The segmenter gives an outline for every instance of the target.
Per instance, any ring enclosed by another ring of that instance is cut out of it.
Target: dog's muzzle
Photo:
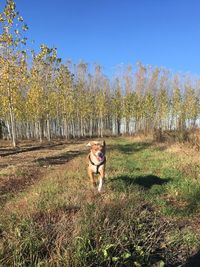
[[[99,152],[97,156],[97,158],[99,161],[103,161],[104,158],[104,154],[101,152]]]

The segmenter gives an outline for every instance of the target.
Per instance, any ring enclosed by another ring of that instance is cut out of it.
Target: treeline
[[[39,53],[27,50],[27,40],[23,35],[28,28],[17,11],[13,0],[8,0],[5,9],[0,15],[0,21],[2,28],[0,38],[0,138],[10,138],[15,146],[18,139],[39,139],[39,140],[55,138],[72,138],[88,136],[97,136],[127,134],[142,132],[147,134],[157,130],[177,130],[182,131],[200,126],[200,78],[195,78],[188,75],[172,74],[166,69],[144,65],[140,62],[134,68],[130,65],[124,67],[119,74],[112,78],[105,76],[101,66],[96,64],[92,69],[87,63],[81,62],[75,65],[70,62],[64,63],[58,58],[56,49],[41,45]],[[16,28],[16,20],[18,25]]]

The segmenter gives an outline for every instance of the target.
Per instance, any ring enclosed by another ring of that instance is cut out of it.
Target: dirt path
[[[5,172],[5,170],[14,166],[25,166],[39,164],[39,166],[49,165],[54,165],[63,164],[78,154],[83,152],[85,149],[84,142],[72,143],[74,144],[64,143],[54,144],[42,146],[32,146],[32,147],[16,149],[15,151],[8,149],[1,149],[0,158],[0,175],[3,169]]]
[[[47,173],[49,171],[56,169],[70,161],[72,159],[84,153],[86,149],[84,140],[83,142],[72,143],[74,144],[65,143],[53,144],[42,146],[32,146],[19,149],[15,151],[8,149],[1,149],[0,166],[0,204],[3,205],[17,193],[22,191],[44,177]]]

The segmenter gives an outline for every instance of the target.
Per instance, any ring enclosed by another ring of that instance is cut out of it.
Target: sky
[[[29,27],[28,37],[35,41],[34,47],[38,47],[42,44],[46,44],[51,47],[57,47],[59,56],[65,62],[69,59],[76,63],[82,60],[91,63],[100,63],[104,68],[104,72],[109,75],[119,67],[128,64],[135,65],[139,60],[144,64],[149,64],[153,66],[163,66],[175,72],[191,73],[195,75],[200,75],[200,0],[16,0],[17,7]],[[0,10],[4,6],[5,0],[0,0]]]

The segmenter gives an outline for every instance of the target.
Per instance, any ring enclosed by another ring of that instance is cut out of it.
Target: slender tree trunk
[[[82,138],[84,134],[83,133],[83,118],[81,116],[80,123],[80,134]]]
[[[4,138],[3,137],[3,128],[1,120],[0,121],[0,139]]]
[[[68,138],[68,127],[67,120],[68,119],[64,118],[64,123],[63,121],[64,125],[64,135],[67,140]]]
[[[75,123],[73,118],[72,121],[72,134],[74,139],[76,137],[75,128]]]
[[[89,127],[89,133],[90,139],[92,137],[93,133],[93,122],[92,118],[90,118]]]
[[[9,101],[9,111],[10,115],[11,127],[11,131],[12,141],[13,147],[16,147],[16,134],[14,122],[14,114],[13,112],[11,103]]]
[[[10,82],[8,82],[8,90],[9,106],[9,111],[11,126],[11,134],[13,147],[16,147],[16,137],[15,122],[13,109],[12,100],[10,85]]]
[[[117,118],[116,122],[117,124],[117,135],[120,135],[120,130],[121,122],[120,118]]]
[[[30,129],[30,125],[27,121],[26,126],[26,137],[29,141],[30,137],[30,133],[31,135]]]
[[[100,136],[102,139],[103,135],[103,129],[104,125],[103,124],[103,119],[101,115],[100,120]]]
[[[43,125],[42,120],[39,120],[38,124],[39,132],[39,138],[41,144],[43,140]]]
[[[50,141],[51,141],[51,137],[50,124],[50,120],[48,115],[47,118],[47,122],[46,120],[47,125],[46,123],[47,127],[47,140]]]
[[[129,136],[130,132],[130,119],[128,118],[126,118],[126,134],[128,134]]]
[[[39,123],[35,122],[34,124],[34,128],[35,134],[36,139],[39,139]]]

